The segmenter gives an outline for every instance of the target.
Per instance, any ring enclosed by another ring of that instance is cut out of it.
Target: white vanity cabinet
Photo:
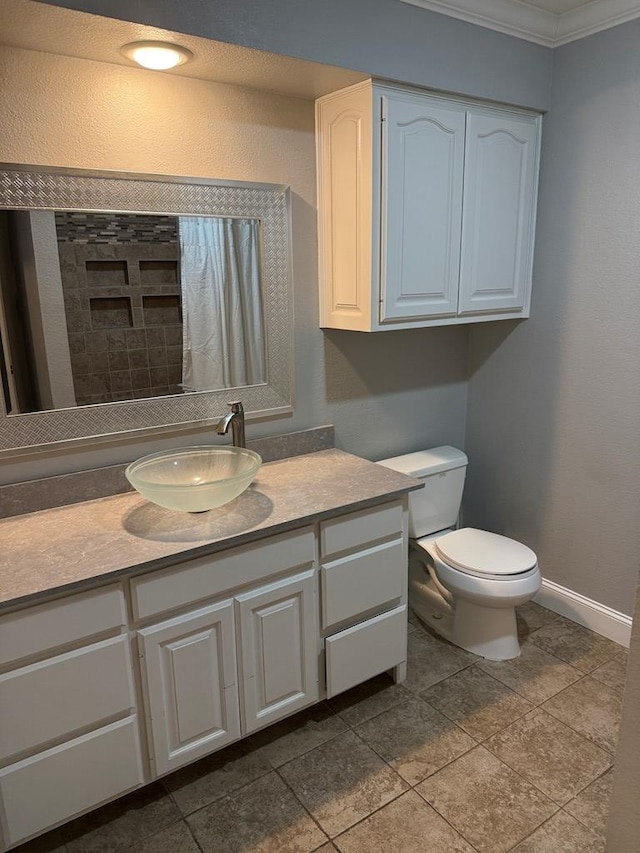
[[[534,239],[541,116],[532,113],[489,106],[368,82],[326,96],[317,102],[317,158],[318,174],[321,316],[321,327],[372,331],[472,322],[528,316]]]
[[[74,595],[0,617],[0,833],[4,850],[74,816],[137,787],[146,781],[140,744],[135,691],[123,590],[118,584],[91,592]]]
[[[134,578],[131,583],[133,608],[136,618],[143,621],[179,607],[185,612],[138,629],[139,644],[153,777],[173,770],[316,701],[319,695],[316,542],[313,528],[306,528]]]
[[[132,564],[130,575],[108,585],[0,615],[0,850],[6,850],[320,700],[340,692],[385,670],[393,669],[397,680],[404,678],[406,655],[407,541],[406,498],[397,497],[355,512],[340,512],[286,532],[146,571]]]

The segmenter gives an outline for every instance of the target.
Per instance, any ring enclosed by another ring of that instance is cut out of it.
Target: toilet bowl
[[[441,447],[380,461],[381,464],[423,480],[424,489],[411,493],[409,500],[409,605],[419,618],[455,645],[491,660],[510,660],[520,655],[515,608],[531,599],[540,588],[541,578],[535,553],[525,545],[507,537],[474,528],[455,529],[463,489],[467,458],[465,454],[451,447]]]
[[[531,599],[540,588],[541,578],[534,551],[506,537],[471,528],[466,528],[435,537],[426,537],[412,542],[410,557],[410,604],[420,618],[453,643],[480,656],[494,660],[506,660],[520,655],[517,631],[515,608]],[[466,550],[464,560],[459,559],[461,547]]]

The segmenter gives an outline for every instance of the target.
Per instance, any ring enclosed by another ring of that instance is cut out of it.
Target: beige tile
[[[590,673],[592,677],[611,688],[621,693],[624,691],[626,680],[628,657],[628,653],[626,650],[609,661],[594,670]]]
[[[484,745],[500,759],[560,805],[564,804],[612,765],[611,755],[540,709],[536,709],[486,741]]]
[[[253,781],[271,770],[271,766],[261,753],[250,748],[245,741],[215,753],[164,778],[163,782],[171,793],[182,814],[186,815],[227,795],[233,791]]]
[[[539,605],[532,601],[530,601],[516,608],[516,613],[518,629],[518,634],[521,641],[526,641],[534,631],[553,623],[560,617],[555,613]]]
[[[415,699],[396,706],[355,729],[356,733],[386,761],[410,784],[414,785],[475,746],[476,742],[446,717],[427,703]]]
[[[406,783],[367,746],[360,739],[355,733],[349,731],[318,747],[311,752],[281,767],[279,771],[301,801],[316,819],[329,836],[333,837],[347,829],[393,799],[407,789]]]
[[[337,735],[347,730],[348,726],[340,716],[336,715],[327,703],[320,703],[261,731],[251,737],[251,742],[260,755],[274,767],[278,767],[326,742]]]
[[[534,645],[530,643],[523,645],[520,657],[506,661],[494,661],[484,660],[477,663],[480,668],[535,704],[539,704],[562,690],[580,678],[580,672]]]
[[[180,812],[160,783],[154,783],[73,821],[62,828],[67,847],[68,853],[120,853],[154,833],[178,821]]]
[[[417,786],[416,790],[428,802],[468,841],[481,853],[505,853],[526,837],[557,810],[557,806],[544,795],[499,760],[482,746],[478,746]]]
[[[512,849],[512,853],[604,853],[604,840],[565,813],[560,811],[522,842]]]
[[[473,848],[420,797],[414,791],[409,791],[384,807],[336,839],[336,844],[341,853],[367,853],[372,850],[378,853],[443,853],[474,853]]]
[[[408,635],[408,671],[407,678],[402,685],[412,692],[419,692],[477,661],[477,657],[442,640],[425,631],[419,630]]]
[[[596,780],[565,806],[565,810],[587,827],[603,837],[605,837],[612,790],[614,773],[612,768]]]
[[[183,820],[176,824],[151,836],[144,841],[128,849],[127,853],[200,853],[200,849],[196,843],[188,827]]]
[[[60,830],[56,829],[41,836],[14,849],[14,853],[66,853],[67,849]]]
[[[622,695],[590,677],[586,676],[546,702],[542,707],[551,714],[611,753],[615,752],[621,713]]]
[[[341,716],[349,726],[354,727],[376,716],[414,695],[401,684],[396,684],[388,674],[384,674],[359,685],[354,688],[328,700],[331,708]]]
[[[311,853],[328,840],[311,819],[291,792],[274,771],[245,787],[189,816],[186,820],[202,850],[206,853],[289,853]]]
[[[477,740],[481,741],[496,733],[533,708],[529,701],[477,667],[472,666],[432,686],[420,694],[423,699],[435,707]]]
[[[560,617],[557,621],[535,632],[530,638],[530,642],[585,673],[589,672],[609,660],[622,651],[622,647],[610,640],[597,634],[570,620]]]
[[[338,849],[330,842],[329,842],[316,850],[315,853],[334,853]]]

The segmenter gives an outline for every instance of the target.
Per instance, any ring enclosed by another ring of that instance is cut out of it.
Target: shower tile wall
[[[181,393],[182,338],[177,221],[176,217],[124,214],[56,213],[56,225],[75,392],[78,405],[108,402]]]

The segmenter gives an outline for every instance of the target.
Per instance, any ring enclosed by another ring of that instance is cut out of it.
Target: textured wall
[[[551,109],[543,124],[543,152],[531,319],[523,322],[474,328],[471,334],[467,445],[472,461],[467,484],[466,521],[520,538],[538,552],[543,576],[627,614],[631,612],[640,552],[640,429],[640,289],[637,282],[640,265],[640,169],[637,150],[640,137],[640,21],[634,21],[556,50]]]
[[[293,263],[295,300],[296,395],[294,416],[248,427],[253,437],[334,422],[338,446],[375,459],[437,443],[463,444],[465,423],[467,330],[463,328],[391,332],[371,336],[355,333],[323,333],[318,327],[314,114],[311,102],[119,66],[14,49],[0,49],[0,113],[3,117],[0,161],[286,183],[292,188]],[[73,454],[67,453],[26,463],[3,465],[1,479],[5,482],[132,459],[161,445],[149,442]]]
[[[362,71],[370,74],[438,89],[542,109],[548,107],[551,61],[551,51],[544,47],[393,0],[249,0],[135,0],[49,0],[50,4],[140,23]]]

